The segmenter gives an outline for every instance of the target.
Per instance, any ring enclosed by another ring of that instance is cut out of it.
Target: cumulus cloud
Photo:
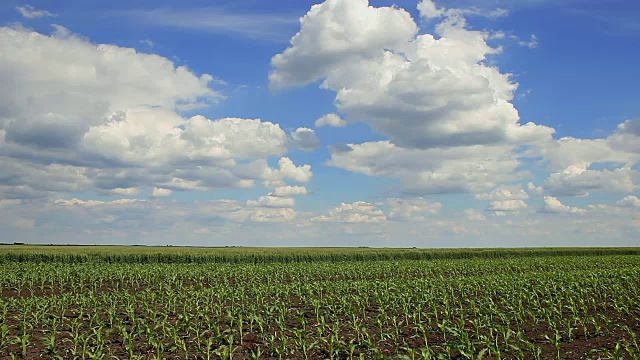
[[[328,0],[323,3],[312,6],[308,13],[300,19],[301,30],[291,39],[291,46],[282,53],[274,56],[271,61],[274,70],[269,73],[270,86],[274,88],[283,88],[308,84],[321,78],[327,73],[350,61],[356,61],[378,53],[384,48],[393,48],[411,39],[419,29],[408,12],[402,9],[389,7],[377,8],[369,6],[367,0]]]
[[[30,5],[25,5],[21,6],[17,6],[15,9],[25,18],[30,19],[35,19],[45,17],[53,17],[57,16],[57,15],[48,11],[44,10],[37,9]]]
[[[455,192],[483,192],[509,181],[521,180],[525,175],[519,169],[522,159],[529,155],[521,151],[527,147],[551,142],[554,129],[532,123],[522,123],[512,102],[517,85],[509,74],[487,64],[488,57],[501,51],[486,44],[490,34],[469,29],[465,20],[465,15],[482,15],[483,11],[476,9],[445,9],[430,1],[422,1],[418,6],[423,17],[440,19],[435,34],[419,34],[416,22],[405,10],[395,7],[372,7],[365,1],[328,0],[313,7],[301,20],[300,30],[291,40],[291,46],[272,58],[272,70],[269,76],[271,87],[282,88],[303,85],[319,80],[322,88],[334,91],[337,109],[346,115],[346,121],[331,113],[315,121],[317,126],[342,126],[349,122],[363,122],[390,140],[383,141],[332,146],[329,165],[372,176],[399,178],[402,183],[402,192],[412,194]]]
[[[630,195],[616,202],[616,205],[624,207],[639,208],[640,208],[640,198],[637,198],[639,197],[632,195]]]
[[[321,87],[336,91],[336,106],[352,121],[364,121],[377,132],[389,136],[392,143],[402,147],[423,148],[450,146],[501,144],[519,144],[549,139],[554,129],[530,123],[520,125],[518,114],[511,102],[517,84],[511,81],[510,76],[482,63],[487,56],[498,51],[486,44],[487,34],[467,29],[460,13],[447,17],[437,27],[439,39],[430,34],[417,35],[417,24],[405,10],[394,7],[371,7],[367,1],[329,0],[312,8],[301,20],[301,29],[284,52],[273,57],[269,83],[276,88],[300,85],[323,79]]]
[[[488,193],[476,194],[475,198],[479,200],[504,201],[502,200],[525,200],[529,198],[529,196],[523,189],[518,186],[514,186],[500,185],[500,186]]]
[[[320,141],[317,137],[314,130],[312,129],[301,127],[292,132],[291,136],[295,143],[297,147],[303,150],[312,150],[320,146]]]
[[[387,141],[362,143],[331,147],[331,158],[327,164],[361,174],[401,179],[402,191],[409,194],[444,193],[470,192],[479,193],[493,189],[501,183],[517,180],[526,174],[517,171],[520,163],[512,148],[507,146],[470,146],[439,149],[409,149],[399,147]]]
[[[539,186],[537,186],[532,182],[528,182],[527,187],[527,191],[528,189],[529,193],[539,195],[543,194],[544,190],[544,188]]]
[[[173,192],[169,189],[154,187],[152,190],[151,196],[154,197],[163,197],[170,196],[172,193]]]
[[[296,213],[293,209],[289,208],[278,208],[270,209],[260,208],[251,213],[249,219],[254,222],[262,223],[269,222],[275,222],[275,223],[291,221],[296,218]]]
[[[630,166],[635,163],[640,159],[639,155],[621,148],[614,147],[613,140],[621,132],[617,132],[606,138],[594,139],[582,139],[570,137],[565,137],[536,145],[531,149],[530,154],[534,156],[541,156],[547,164],[547,168],[552,171],[557,172],[563,171],[572,166],[580,166],[580,164],[616,163]]]
[[[103,190],[99,191],[105,194],[121,196],[133,196],[139,194],[142,190],[142,189],[138,187],[135,187],[131,188],[116,188],[105,190]]]
[[[276,124],[255,119],[226,118],[210,120],[202,116],[195,116],[186,120],[174,112],[168,110],[143,108],[145,109],[133,109],[122,112],[118,120],[90,128],[83,138],[82,143],[85,149],[114,161],[137,164],[156,165],[173,164],[185,161],[209,161],[222,163],[231,159],[248,159],[266,157],[270,155],[285,153],[288,139],[284,131]]]
[[[428,19],[443,16],[446,10],[437,7],[436,3],[432,0],[423,0],[418,3],[417,8],[421,16]]]
[[[291,186],[287,185],[285,186],[279,186],[275,188],[274,192],[270,194],[270,195],[282,197],[293,196],[306,195],[308,194],[308,190],[303,186]]]
[[[278,174],[283,178],[290,179],[295,181],[304,183],[309,182],[314,173],[311,170],[311,166],[309,165],[296,166],[289,158],[284,157],[279,160],[279,169]]]
[[[340,118],[340,116],[334,113],[330,113],[318,118],[315,122],[315,127],[321,127],[325,126],[336,127],[344,127],[348,124],[344,120]]]
[[[286,197],[272,196],[262,196],[255,200],[251,200],[247,201],[247,206],[254,206],[271,207],[280,208],[295,207],[295,199]]]
[[[310,220],[313,222],[323,222],[346,223],[378,223],[387,221],[387,217],[381,209],[378,209],[376,204],[360,201],[349,204],[347,203],[343,203],[331,210],[326,214],[314,217]]]
[[[386,200],[390,210],[388,218],[392,220],[424,221],[425,219],[424,215],[435,215],[439,213],[442,207],[441,203],[431,201],[427,199],[419,198],[391,198]]]
[[[586,212],[586,210],[580,208],[568,206],[560,202],[556,197],[550,196],[545,196],[543,200],[544,202],[543,207],[538,210],[539,212],[548,213],[554,213],[575,214],[581,214]]]
[[[518,238],[517,245],[526,246],[575,245],[578,239],[582,245],[627,245],[640,234],[640,228],[636,227],[637,213],[634,208],[612,205],[589,206],[579,217],[508,212],[509,216],[489,216],[475,209],[468,209],[460,213],[442,214],[432,207],[423,212],[412,212],[411,218],[425,217],[408,225],[390,217],[396,198],[377,203],[363,202],[341,204],[327,212],[297,212],[292,208],[253,206],[237,200],[178,201],[124,199],[98,200],[72,198],[67,200],[0,200],[0,222],[5,238],[11,239],[19,235],[26,242],[79,243],[101,243],[184,244],[216,246],[233,245],[260,246],[270,245],[291,246],[299,245],[335,246],[414,246],[425,247],[476,246],[480,247],[503,246],[514,246],[513,239]],[[549,207],[568,213],[582,213],[562,204]],[[407,203],[416,204],[413,199],[401,199]],[[490,213],[508,215],[505,210]],[[46,240],[41,236],[46,231]]]
[[[605,138],[591,139],[582,139],[567,137],[535,145],[527,152],[527,156],[540,156],[544,165],[551,173],[545,181],[544,190],[554,196],[585,196],[592,192],[605,192],[622,193],[635,191],[640,181],[640,174],[635,166],[640,160],[640,148],[636,144],[640,143],[640,139],[635,130],[635,120],[628,120],[618,125],[617,130]]]
[[[612,135],[607,138],[607,141],[613,150],[634,154],[633,158],[637,160],[640,155],[640,117],[635,119],[629,119],[618,125],[617,130]]]
[[[512,211],[518,211],[527,208],[527,204],[522,200],[495,200],[490,202],[490,203],[486,210],[489,211],[505,212]]]
[[[209,74],[197,75],[187,68],[158,55],[139,53],[133,49],[104,44],[94,44],[57,25],[51,36],[20,28],[0,27],[0,48],[11,50],[0,53],[0,77],[6,85],[0,91],[0,163],[4,171],[0,178],[0,198],[35,198],[52,196],[57,193],[95,191],[101,194],[132,196],[147,188],[161,188],[166,191],[189,190],[199,191],[226,188],[245,188],[254,186],[255,181],[281,181],[285,179],[308,183],[312,175],[310,165],[298,166],[284,156],[292,142],[279,125],[257,119],[224,118],[208,119],[199,115],[186,118],[178,113],[181,109],[208,105],[224,98],[219,92],[210,88],[215,79]],[[268,159],[280,156],[279,167],[270,168]],[[301,134],[300,139],[306,147],[310,145],[308,134]],[[152,190],[152,197],[160,196],[158,190]]]
[[[625,167],[612,170],[589,170],[590,163],[581,163],[579,164],[571,165],[561,172],[550,174],[545,183],[545,190],[554,196],[583,196],[588,195],[590,191],[601,191],[619,193],[626,193],[634,191],[637,187],[634,183],[634,177],[638,177],[637,171],[632,170],[631,168]]]

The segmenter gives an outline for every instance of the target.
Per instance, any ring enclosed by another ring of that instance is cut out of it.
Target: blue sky
[[[337,0],[270,3],[257,1],[179,2],[11,1],[0,3],[0,92],[0,221],[6,230],[0,241],[64,243],[309,246],[578,246],[637,245],[640,238],[640,146],[639,78],[640,6],[628,1],[489,1],[481,6],[472,1],[393,1]]]

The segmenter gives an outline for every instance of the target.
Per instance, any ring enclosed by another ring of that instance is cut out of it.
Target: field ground
[[[103,359],[253,359],[347,359],[351,358],[454,359],[638,359],[640,351],[640,248],[566,249],[480,249],[466,250],[301,248],[277,249],[237,248],[4,246],[0,246],[0,358]]]

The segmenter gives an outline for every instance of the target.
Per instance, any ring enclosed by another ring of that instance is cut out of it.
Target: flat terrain
[[[394,358],[417,359],[584,359],[637,359],[640,353],[640,258],[638,249],[487,249],[463,250],[377,249],[290,249],[1,246],[0,251],[0,358],[171,359],[299,359]]]

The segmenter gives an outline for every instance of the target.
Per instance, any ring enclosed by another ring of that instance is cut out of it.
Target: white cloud
[[[82,143],[88,151],[96,153],[113,160],[137,164],[157,165],[172,164],[185,161],[201,161],[206,160],[220,163],[232,159],[249,159],[266,157],[270,155],[280,155],[285,153],[288,139],[284,131],[276,124],[255,119],[226,118],[211,120],[199,115],[186,120],[174,112],[168,110],[143,108],[128,110],[120,113],[120,119],[92,127],[84,136]]]
[[[383,211],[377,208],[376,205],[366,202],[360,201],[349,204],[343,203],[331,210],[326,214],[314,217],[310,220],[313,222],[323,222],[346,223],[379,223],[387,221],[387,218]]]
[[[274,192],[270,195],[282,197],[293,196],[303,195],[307,195],[308,194],[308,190],[303,186],[291,186],[287,185],[285,186],[279,186],[275,188]]]
[[[522,200],[515,200],[497,200],[491,201],[486,210],[489,211],[505,212],[512,211],[518,211],[527,208],[527,204]]]
[[[250,218],[251,221],[260,223],[271,222],[287,222],[292,220],[296,218],[296,213],[293,209],[289,208],[260,208],[251,213]]]
[[[439,213],[442,207],[441,203],[431,201],[427,199],[419,198],[391,198],[387,200],[387,205],[389,206],[390,210],[388,218],[391,220],[398,220],[421,221],[425,220],[424,215],[435,215]]]
[[[604,139],[582,139],[570,137],[565,137],[555,140],[538,144],[531,149],[530,154],[534,156],[542,156],[544,160],[549,162],[547,166],[551,171],[559,172],[565,170],[569,167],[579,165],[585,163],[593,164],[600,163],[613,163],[624,164],[630,166],[639,160],[640,156],[634,153],[615,148],[612,144],[612,139],[616,134]]]
[[[550,174],[544,185],[546,191],[554,196],[583,196],[587,195],[592,191],[600,191],[618,193],[626,193],[634,191],[637,187],[634,183],[634,177],[638,177],[638,172],[627,167],[610,170],[589,170],[590,163],[582,163],[568,166],[563,172]]]
[[[474,146],[440,149],[436,148],[423,150],[400,148],[386,141],[352,144],[332,148],[328,165],[371,176],[378,176],[401,179],[402,191],[411,194],[468,192],[477,193],[493,189],[501,183],[517,180],[526,174],[518,173],[520,162],[510,146]]]
[[[525,200],[529,198],[529,196],[523,189],[518,186],[513,186],[501,185],[488,193],[476,194],[475,198],[479,200],[504,201],[502,200]]]
[[[35,19],[45,17],[53,17],[57,16],[57,15],[45,10],[36,9],[36,8],[30,5],[26,5],[22,6],[18,6],[15,8],[24,18],[31,19]]]
[[[151,196],[154,197],[164,197],[169,196],[172,194],[172,190],[163,188],[154,187],[152,190]]]
[[[317,137],[314,130],[312,129],[301,127],[292,132],[291,135],[297,147],[303,150],[311,150],[316,148],[320,145],[320,141]]]
[[[344,127],[347,125],[346,121],[340,118],[340,116],[334,113],[330,113],[318,118],[315,122],[315,127],[331,126],[332,127]]]
[[[616,205],[623,207],[640,208],[640,200],[637,196],[629,195],[622,199],[617,202],[616,201]]]
[[[173,109],[178,105],[204,101],[215,101],[222,96],[207,86],[214,78],[207,74],[197,76],[184,66],[176,66],[169,60],[158,55],[138,53],[134,49],[105,44],[95,45],[59,26],[53,35],[49,36],[24,29],[4,27],[0,29],[0,47],[11,50],[0,53],[0,72],[6,84],[12,84],[12,88],[4,88],[0,102],[3,112],[0,116],[8,139],[27,141],[37,139],[36,134],[24,133],[30,130],[35,131],[37,126],[46,131],[56,130],[54,125],[68,124],[69,138],[60,138],[59,131],[50,134],[52,145],[64,146],[69,144],[62,141],[79,137],[89,126],[102,124],[115,112],[140,106]],[[48,145],[40,142],[40,146]]]
[[[430,34],[416,35],[417,26],[408,13],[401,9],[390,7],[371,8],[366,1],[329,0],[313,7],[301,21],[301,30],[291,41],[292,46],[272,58],[271,86],[278,88],[302,85],[323,78],[321,86],[336,92],[335,102],[339,110],[348,115],[349,122],[366,122],[373,130],[390,138],[390,142],[399,147],[423,149],[480,145],[501,145],[516,146],[550,140],[554,129],[530,123],[520,125],[518,113],[511,102],[517,85],[508,74],[501,73],[497,68],[486,65],[484,59],[498,51],[485,43],[489,34],[466,29],[461,12],[447,17],[437,26],[438,39]]]
[[[5,177],[0,177],[0,197],[9,198],[47,197],[59,193],[96,190],[100,194],[134,195],[145,188],[162,188],[166,190],[203,190],[253,187],[256,180],[280,181],[286,178],[307,183],[313,174],[309,165],[297,166],[287,158],[281,158],[279,168],[268,167],[268,158],[285,155],[292,142],[278,124],[255,119],[224,118],[211,120],[199,115],[186,119],[177,113],[180,108],[210,104],[224,97],[208,86],[215,80],[208,74],[196,75],[188,69],[158,55],[138,53],[133,49],[104,44],[96,45],[57,25],[55,32],[49,36],[21,28],[0,27],[0,47],[11,50],[0,53],[0,77],[12,86],[0,88],[0,150],[4,156],[0,160]]]
[[[528,192],[534,194],[539,195],[543,194],[545,188],[537,186],[532,182],[528,182],[527,187]]]
[[[441,247],[551,246],[592,245],[633,245],[640,231],[636,224],[639,219],[636,209],[612,205],[592,205],[578,217],[509,212],[508,216],[486,216],[473,208],[450,215],[428,211],[411,215],[414,219],[424,214],[424,220],[412,222],[410,227],[403,221],[394,221],[382,211],[382,207],[392,208],[389,204],[361,202],[340,205],[326,213],[300,213],[291,208],[275,208],[249,205],[235,200],[186,201],[138,200],[134,199],[100,200],[71,199],[54,201],[41,200],[11,201],[10,205],[0,207],[0,223],[5,240],[19,236],[25,242],[43,242],[42,233],[47,232],[46,243],[115,243],[215,245],[272,246],[358,246],[362,245],[396,247],[400,246]],[[557,202],[553,209],[568,213],[582,213]],[[508,215],[503,210],[490,213]],[[16,224],[34,225],[19,228]]]
[[[452,17],[466,15],[472,15],[488,17],[500,17],[508,15],[508,11],[504,9],[500,8],[490,10],[473,7],[467,8],[455,8],[447,9],[443,7],[438,7],[433,0],[421,0],[417,6],[421,17],[428,19],[438,18],[445,16]]]
[[[128,206],[140,204],[145,203],[145,200],[133,199],[118,199],[109,201],[93,200],[84,200],[76,198],[73,198],[68,200],[61,199],[53,201],[51,204],[55,206],[64,207],[113,207]]]
[[[130,188],[116,188],[102,191],[104,192],[104,193],[112,195],[127,196],[132,196],[136,195],[140,193],[142,189],[138,187],[134,187]]]
[[[619,124],[617,130],[610,136],[607,139],[609,146],[614,150],[634,154],[633,158],[637,161],[640,156],[640,118],[625,120],[623,123]]]
[[[308,13],[300,19],[301,30],[291,39],[291,46],[282,53],[274,56],[271,61],[274,70],[269,74],[270,86],[276,88],[305,85],[324,77],[326,73],[351,61],[356,62],[361,59],[380,53],[381,49],[396,47],[412,38],[419,29],[408,12],[402,9],[390,7],[376,8],[369,6],[367,0],[328,0],[323,3],[312,6]]]
[[[538,44],[539,44],[537,36],[535,34],[531,34],[530,37],[529,41],[520,41],[517,43],[521,46],[531,49],[537,48]]]
[[[541,212],[556,213],[577,214],[581,214],[586,212],[586,210],[580,208],[568,206],[561,203],[556,197],[550,196],[544,196],[544,204],[542,208],[537,211]]]
[[[296,166],[288,157],[284,157],[279,160],[279,173],[282,178],[290,179],[295,181],[304,183],[309,182],[313,174],[309,165]]]
[[[439,9],[436,4],[433,0],[422,0],[418,3],[417,8],[421,16],[428,19],[439,17],[445,14],[445,10],[441,8]]]
[[[295,206],[295,199],[286,197],[273,196],[267,195],[269,196],[262,196],[257,199],[259,200],[251,200],[247,201],[247,205],[250,206],[273,207],[276,208],[286,208]]]

